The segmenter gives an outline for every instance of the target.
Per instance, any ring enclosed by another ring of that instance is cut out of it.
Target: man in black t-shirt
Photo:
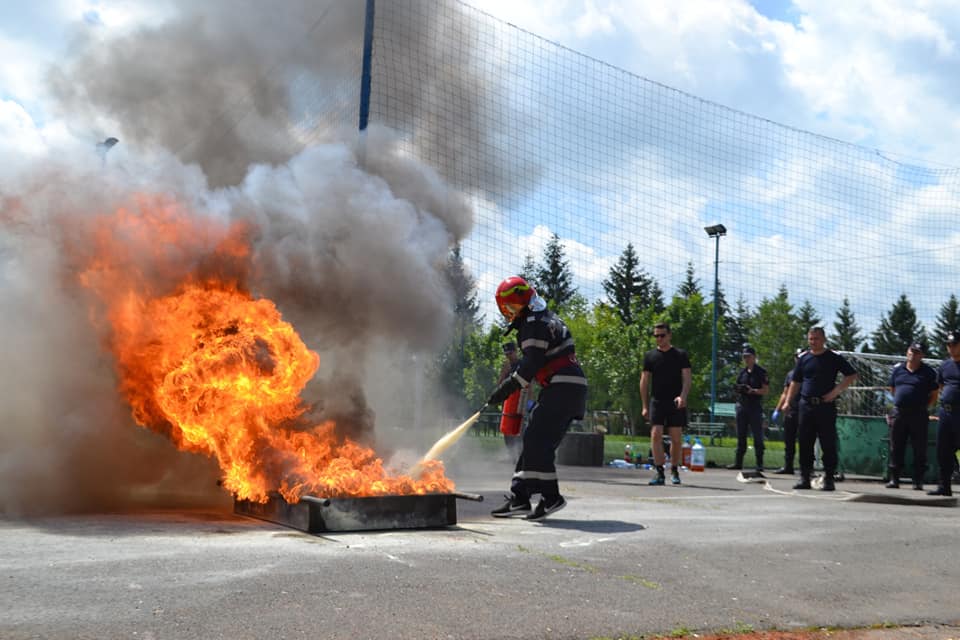
[[[838,461],[836,421],[837,413],[835,399],[858,378],[857,372],[843,356],[825,347],[826,339],[823,327],[810,328],[807,341],[811,349],[799,357],[793,373],[789,394],[791,400],[799,393],[799,461],[801,469],[801,479],[793,489],[810,489],[814,458],[814,444],[819,437],[824,468],[823,491],[835,491],[834,478]],[[838,374],[844,376],[840,382],[836,382]]]
[[[651,441],[657,473],[649,485],[665,485],[663,434],[665,426],[669,431],[672,450],[672,484],[680,484],[679,467],[682,463],[682,431],[687,422],[687,399],[692,381],[691,366],[687,352],[671,345],[672,334],[667,323],[660,323],[654,326],[653,333],[657,347],[645,354],[640,382],[640,392],[642,403],[642,416],[651,423]]]
[[[744,367],[738,374],[735,386],[738,398],[736,406],[736,422],[738,443],[735,462],[726,468],[733,469],[742,469],[744,456],[746,452],[748,434],[752,432],[757,471],[763,471],[763,457],[764,451],[762,398],[769,392],[769,382],[766,370],[756,363],[756,350],[751,345],[744,345],[742,352]]]

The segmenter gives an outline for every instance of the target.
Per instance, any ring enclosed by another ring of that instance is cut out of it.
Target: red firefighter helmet
[[[527,306],[536,294],[535,289],[519,276],[511,276],[500,283],[496,291],[496,302],[501,312],[508,322],[512,322]]]

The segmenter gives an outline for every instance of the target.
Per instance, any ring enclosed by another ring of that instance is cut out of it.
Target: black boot
[[[825,469],[823,480],[822,491],[835,491],[835,473],[833,470],[829,470]]]
[[[773,471],[774,474],[785,475],[794,475],[794,470],[792,466],[783,466]]]
[[[763,471],[763,456],[759,454],[756,458],[756,471],[761,472]]]
[[[726,469],[737,470],[742,470],[743,456],[744,456],[743,452],[737,451],[736,458],[734,463],[726,466]]]
[[[948,485],[947,487],[939,486],[937,489],[927,492],[927,495],[934,496],[952,496],[952,490]]]
[[[796,483],[793,487],[793,489],[798,490],[807,490],[811,489],[811,471],[806,469],[801,469],[801,477],[800,481]]]
[[[889,467],[889,478],[885,488],[894,489],[899,488],[899,469],[895,467]]]
[[[923,490],[923,479],[925,472],[925,468],[920,468],[918,467],[914,469],[913,484],[913,489],[919,491]]]

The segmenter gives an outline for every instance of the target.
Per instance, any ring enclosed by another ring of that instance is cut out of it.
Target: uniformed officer
[[[926,467],[926,454],[929,417],[929,407],[936,399],[938,387],[936,370],[923,362],[926,346],[919,342],[914,342],[908,347],[906,362],[895,366],[891,373],[889,386],[894,398],[894,408],[890,417],[889,448],[889,479],[886,488],[899,488],[899,474],[904,465],[906,444],[909,438],[913,451],[913,489],[923,490],[923,478]]]
[[[794,471],[794,462],[799,420],[799,395],[790,398],[789,390],[793,374],[793,368],[786,373],[782,392],[774,412],[773,421],[779,413],[784,416],[783,427],[784,449],[784,465],[773,472],[774,474],[793,475]],[[795,365],[799,357],[807,350],[800,348],[795,351]]]
[[[942,362],[938,375],[938,381],[940,388],[940,407],[938,415],[938,422],[936,448],[940,479],[938,489],[928,492],[928,495],[952,496],[951,477],[954,469],[956,452],[960,447],[960,331],[954,330],[947,335],[946,342],[949,357]]]
[[[809,350],[800,356],[794,370],[789,392],[791,400],[796,394],[800,394],[799,411],[799,460],[801,471],[801,479],[793,489],[810,489],[814,458],[814,444],[819,437],[824,468],[824,480],[822,491],[835,491],[834,477],[838,461],[836,421],[837,413],[835,399],[858,378],[855,368],[842,356],[825,347],[826,339],[823,327],[817,326],[808,331]],[[840,382],[835,382],[839,373],[844,377]]]
[[[539,520],[564,507],[567,503],[560,493],[555,463],[555,452],[573,420],[583,418],[586,406],[587,380],[576,358],[573,337],[564,322],[546,307],[546,303],[524,279],[514,275],[501,283],[496,290],[496,301],[503,316],[510,323],[508,331],[516,330],[522,355],[515,371],[498,386],[489,397],[488,405],[499,405],[518,389],[527,389],[534,378],[542,389],[530,414],[528,423],[522,434],[522,448],[511,483],[511,493],[504,504],[490,513],[497,518],[524,515],[531,520]],[[536,508],[532,511],[530,499],[535,493],[542,496]]]
[[[757,471],[763,471],[764,442],[763,437],[763,415],[762,398],[769,392],[769,382],[766,370],[757,363],[756,350],[747,343],[742,350],[743,367],[738,374],[735,387],[738,397],[736,408],[737,445],[735,462],[726,468],[733,469],[742,469],[743,461],[747,448],[748,433],[752,433]]]

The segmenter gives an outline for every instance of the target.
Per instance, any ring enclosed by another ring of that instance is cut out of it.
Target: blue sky
[[[797,8],[791,0],[752,0],[750,3],[759,13],[771,19],[795,24],[799,16],[799,12]]]

